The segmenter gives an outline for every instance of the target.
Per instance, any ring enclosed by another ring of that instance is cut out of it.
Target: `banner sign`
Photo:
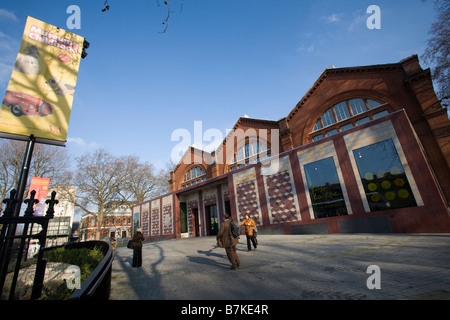
[[[41,216],[45,215],[45,210],[46,206],[45,202],[47,198],[49,185],[50,181],[50,178],[37,177],[33,177],[32,176],[29,190],[28,198],[30,198],[31,192],[33,189],[36,193],[34,198],[40,201],[37,203],[35,208],[34,215],[37,216]]]
[[[83,46],[84,38],[28,16],[19,52],[0,110],[0,132],[13,135],[26,136],[34,135],[35,137],[54,141],[65,142],[67,134],[74,93]]]

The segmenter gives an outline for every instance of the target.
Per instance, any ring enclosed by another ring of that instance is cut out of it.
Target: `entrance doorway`
[[[225,213],[228,213],[231,217],[231,210],[230,201],[228,200],[226,201],[224,201],[225,211]]]
[[[187,213],[187,207],[186,202],[180,202],[180,233],[186,233],[188,232]]]
[[[199,221],[198,208],[192,208],[192,212],[193,224],[194,237],[198,237],[200,236],[199,229]]]
[[[211,206],[206,206],[206,219],[208,231],[208,235],[217,235],[218,231],[218,225],[219,221],[218,216],[217,205],[209,205]]]

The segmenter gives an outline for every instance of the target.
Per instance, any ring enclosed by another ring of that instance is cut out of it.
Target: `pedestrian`
[[[141,267],[142,263],[142,247],[144,239],[141,228],[137,228],[136,232],[133,236],[132,238],[133,254],[133,258],[132,267]]]
[[[220,247],[225,248],[226,253],[228,258],[232,265],[230,269],[236,270],[240,265],[240,261],[238,255],[236,251],[236,246],[238,242],[238,239],[232,236],[231,231],[231,225],[232,219],[230,213],[225,213],[225,221],[221,225],[219,231],[217,235],[217,245]]]
[[[251,250],[251,241],[253,244],[255,252],[257,247],[255,228],[256,228],[256,224],[254,220],[247,214],[246,213],[245,218],[241,224],[241,227],[243,224],[245,228],[245,232],[247,240],[247,244],[248,252],[252,251]]]

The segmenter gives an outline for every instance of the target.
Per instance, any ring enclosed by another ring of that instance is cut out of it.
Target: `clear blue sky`
[[[323,70],[329,66],[343,67],[397,62],[413,54],[423,54],[430,27],[435,18],[432,0],[357,0],[349,1],[327,0],[304,1],[248,0],[184,0],[183,9],[180,13],[181,0],[171,0],[172,11],[166,33],[160,34],[167,12],[162,0],[159,8],[155,0],[109,0],[110,10],[102,13],[105,0],[74,1],[56,0],[1,0],[0,5],[0,96],[5,92],[18,51],[27,15],[81,35],[91,43],[87,58],[81,61],[69,127],[67,148],[75,157],[101,146],[116,155],[134,154],[158,167],[170,161],[172,149],[179,143],[171,140],[171,133],[180,127],[194,133],[194,121],[202,121],[203,131],[214,127],[226,133],[244,113],[253,118],[277,120],[287,115],[313,84]],[[381,12],[381,30],[369,30],[366,26],[368,5],[379,5]],[[81,29],[68,30],[66,22],[70,15],[65,10],[73,3],[81,8]]]

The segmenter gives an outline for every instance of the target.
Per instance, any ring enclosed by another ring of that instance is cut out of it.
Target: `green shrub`
[[[85,248],[75,249],[68,249],[64,247],[49,250],[44,252],[44,258],[49,262],[60,262],[78,266],[81,272],[81,282],[83,282],[92,272],[103,258],[103,254],[99,248],[95,247],[92,249]],[[71,294],[75,289],[69,290],[65,282],[64,281],[56,290],[51,292],[48,288],[44,288],[44,292],[48,299],[60,300],[69,298]]]

